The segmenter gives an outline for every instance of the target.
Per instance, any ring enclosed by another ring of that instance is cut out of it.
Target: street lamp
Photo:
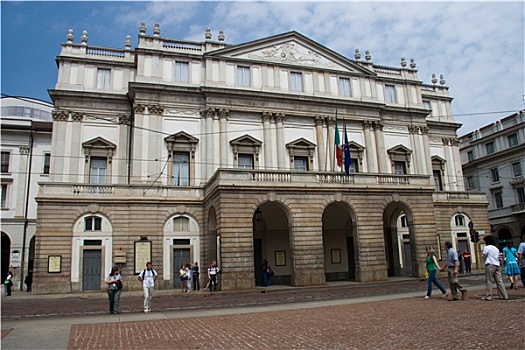
[[[258,208],[257,208],[254,214],[256,221],[259,222],[261,220],[262,216],[262,211]]]

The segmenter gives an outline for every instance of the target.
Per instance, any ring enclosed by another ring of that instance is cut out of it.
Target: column
[[[461,191],[465,191],[465,186],[462,175],[462,169],[460,155],[459,146],[460,144],[459,139],[452,139],[452,145],[451,149],[453,160],[455,173],[454,182],[456,186],[456,190]]]
[[[264,170],[271,170],[271,161],[272,145],[270,129],[270,123],[272,116],[270,112],[262,112],[263,128],[263,139],[264,161]]]
[[[366,172],[371,173],[377,173],[378,171],[377,162],[377,158],[374,143],[372,139],[372,133],[373,125],[372,121],[368,120],[364,120],[362,124],[363,126],[366,157],[366,161],[367,167]]]
[[[454,191],[456,190],[454,174],[454,163],[451,145],[452,138],[442,138],[445,153],[446,161],[446,174],[444,174],[444,185],[445,183],[444,189],[447,191]]]
[[[213,124],[215,112],[213,109],[209,108],[206,114],[206,132],[205,136],[206,154],[205,160],[206,166],[206,179],[203,181],[207,181],[213,174],[214,168],[214,145]]]
[[[130,123],[130,118],[125,114],[120,116],[118,120],[119,122],[118,132],[119,132],[117,148],[116,161],[115,159],[116,164],[113,168],[115,172],[112,172],[113,180],[111,183],[118,184],[127,184],[127,167],[126,167],[128,160],[129,131]],[[169,185],[169,179],[168,182]]]
[[[72,150],[82,150],[81,139],[82,141],[82,129],[83,113],[72,113],[71,117],[73,122],[68,124],[71,126],[68,128],[71,133],[71,140],[68,144],[68,148]],[[69,161],[68,174],[71,174],[69,181],[80,182],[86,177],[82,177],[79,173],[82,168],[79,164],[80,158],[78,157],[72,157]]]
[[[376,151],[380,173],[391,173],[386,157],[386,151],[384,143],[384,139],[382,131],[383,131],[383,125],[379,122],[374,121],[373,124],[374,128],[374,132],[376,144]]]
[[[166,161],[162,156],[164,154],[162,137],[160,133],[156,133],[148,132],[148,142],[144,144],[148,145],[146,154],[143,154],[143,163],[147,163],[146,170],[142,175],[147,183],[151,183],[157,179],[157,174],[161,173]],[[160,105],[148,105],[149,116],[146,120],[147,124],[147,130],[162,130],[162,118],[164,111],[164,107]],[[159,161],[150,161],[157,159]]]
[[[134,108],[134,117],[135,121],[133,130],[132,157],[131,182],[136,183],[141,182],[141,166],[143,155],[143,148],[145,148],[143,143],[144,127],[143,125],[145,116],[146,106],[142,104],[135,104],[133,108]]]
[[[411,125],[409,125],[408,128],[410,142],[411,148],[413,152],[412,162],[413,164],[413,170],[414,168],[413,174],[421,174],[422,172],[420,164],[420,159],[419,159],[421,151],[421,150],[418,149],[417,144],[416,135],[417,135],[419,131],[419,127]]]
[[[421,127],[421,134],[424,152],[424,154],[426,165],[426,170],[425,174],[427,175],[431,175],[431,182],[433,185],[432,170],[432,164],[431,157],[429,140],[428,133],[429,129],[425,126],[426,127]]]
[[[277,151],[278,169],[280,170],[289,169],[286,165],[285,158],[286,156],[284,142],[284,123],[285,113],[278,113],[275,115],[276,127],[276,132],[277,136],[276,140],[277,144]]]
[[[51,113],[54,121],[53,124],[51,159],[51,169],[49,182],[63,182],[65,173],[64,164],[65,141],[66,125],[69,115],[66,111],[56,110]],[[82,155],[80,155],[81,159]]]
[[[219,109],[220,128],[219,126],[220,132],[219,136],[220,142],[220,165],[222,168],[226,168],[228,163],[228,148],[227,125],[227,119],[229,115],[229,110],[225,109]]]
[[[316,131],[316,135],[318,166],[319,171],[326,172],[326,159],[324,141],[323,133],[323,129],[324,117],[320,116],[316,116],[314,119]]]

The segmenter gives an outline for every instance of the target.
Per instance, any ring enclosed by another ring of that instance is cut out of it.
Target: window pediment
[[[167,143],[178,143],[195,144],[199,142],[199,139],[183,131],[179,132],[169,136],[164,139]]]
[[[292,148],[306,150],[312,150],[316,148],[315,144],[303,138],[301,138],[286,144],[286,148],[290,149]]]
[[[101,137],[97,137],[97,138],[92,139],[83,143],[82,145],[84,149],[116,149],[116,145],[112,143]]]
[[[262,142],[249,135],[244,135],[230,141],[231,146],[247,146],[251,147],[255,146],[260,147],[262,144]]]
[[[411,155],[412,151],[403,145],[397,145],[387,151],[389,155],[403,155],[407,156]]]
[[[446,160],[436,155],[434,156],[432,156],[431,159],[432,163],[438,163],[445,164],[446,162]]]

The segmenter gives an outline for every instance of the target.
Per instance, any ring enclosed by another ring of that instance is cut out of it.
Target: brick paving
[[[446,349],[522,349],[525,330],[523,313],[517,315],[515,310],[524,308],[523,299],[515,298],[509,301],[494,300],[490,302],[473,299],[465,301],[449,302],[440,298],[426,300],[420,297],[405,299],[285,311],[149,321],[79,325],[72,325],[68,349]]]
[[[416,279],[392,279],[386,282],[370,283],[331,283],[321,287],[293,288],[274,287],[240,292],[205,292],[185,294],[173,290],[156,291],[152,303],[154,313],[142,314],[142,296],[140,292],[125,292],[121,299],[122,315],[107,315],[107,295],[103,293],[86,293],[74,295],[41,296],[15,292],[12,297],[2,299],[2,348],[11,349],[23,348],[18,342],[23,336],[36,338],[35,343],[27,342],[26,348],[49,348],[53,342],[46,344],[39,332],[50,341],[58,340],[56,348],[81,349],[443,349],[447,348],[468,349],[523,349],[525,329],[525,289],[508,290],[510,301],[493,300],[489,302],[479,300],[484,294],[484,276],[478,274],[460,277],[460,282],[470,290],[466,301],[448,302],[437,293],[430,299],[424,299],[427,284]],[[60,324],[62,328],[54,334],[52,329]],[[376,297],[377,302],[366,297]],[[25,330],[34,330],[30,335]]]

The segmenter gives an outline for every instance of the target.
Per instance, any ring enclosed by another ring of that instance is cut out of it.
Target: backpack
[[[143,280],[144,280],[145,274],[145,273],[147,270],[148,269],[144,269],[139,275],[139,278]],[[152,270],[153,278],[154,278],[156,274],[155,270],[152,269],[151,272]]]

